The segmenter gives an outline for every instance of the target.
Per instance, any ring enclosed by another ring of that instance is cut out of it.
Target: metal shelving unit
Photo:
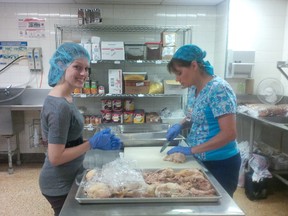
[[[55,34],[56,48],[64,41],[65,37],[68,39],[76,34],[82,35],[87,33],[87,35],[95,34],[99,34],[104,33],[103,39],[105,37],[105,33],[116,33],[109,35],[114,35],[117,39],[117,33],[126,34],[134,33],[141,34],[148,34],[159,35],[164,32],[175,32],[178,36],[181,42],[180,44],[192,43],[192,26],[186,25],[161,26],[157,25],[114,25],[92,24],[86,25],[55,25]],[[78,98],[128,98],[126,97],[137,98],[181,98],[180,105],[182,109],[184,106],[184,98],[182,94],[104,94],[106,95],[100,94],[93,95],[91,94],[74,94],[73,97]],[[161,66],[161,67],[165,65],[170,61],[166,60],[117,60],[119,61],[111,60],[98,60],[100,61],[90,62],[93,64],[119,64],[123,65],[128,64],[137,64],[137,66],[142,67],[146,64],[153,64]]]

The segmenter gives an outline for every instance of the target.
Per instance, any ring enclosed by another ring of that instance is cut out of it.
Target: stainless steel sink
[[[281,124],[288,124],[288,117],[282,116],[268,116],[264,117],[261,117],[261,119],[271,122]]]
[[[128,133],[118,134],[116,135],[120,138],[124,145],[124,147],[131,146],[161,146],[167,141],[166,138],[166,132],[149,132],[145,133]],[[181,140],[184,140],[184,137],[182,135],[178,135],[171,143],[171,145],[178,145]]]

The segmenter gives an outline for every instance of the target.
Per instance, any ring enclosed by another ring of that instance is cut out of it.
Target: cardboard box
[[[138,81],[140,80],[126,80],[125,83],[125,94],[148,94],[149,92],[150,85],[150,81],[148,80]]]
[[[162,60],[171,60],[175,52],[176,48],[171,46],[172,47],[167,46],[166,47],[162,47]]]
[[[101,44],[101,52],[102,60],[125,60],[124,43],[125,42],[115,42],[111,41],[107,42],[108,41],[102,41]]]
[[[142,81],[146,79],[147,73],[148,72],[123,72],[123,77],[124,81],[127,80],[135,80]]]
[[[92,47],[91,58],[91,62],[97,62],[95,61],[101,60],[101,54],[100,47],[100,43],[92,43]]]
[[[109,92],[111,94],[121,94],[123,93],[122,78],[122,70],[120,69],[109,69],[108,74]]]
[[[163,46],[176,46],[176,33],[174,32],[164,32],[161,34],[161,38],[162,40]]]
[[[178,82],[174,80],[164,80],[164,94],[187,94],[188,90],[188,88],[182,88],[181,84]]]

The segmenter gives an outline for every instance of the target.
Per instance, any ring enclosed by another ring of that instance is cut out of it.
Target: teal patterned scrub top
[[[215,136],[220,132],[220,127],[218,123],[217,117],[227,114],[236,113],[237,105],[236,100],[236,96],[231,87],[227,82],[218,76],[214,76],[214,78],[208,82],[204,88],[200,92],[196,98],[196,88],[197,87],[193,86],[188,89],[186,113],[187,117],[191,118],[192,124],[190,131],[187,138],[188,145],[193,147],[194,146],[201,145]],[[228,143],[222,147],[217,149],[194,155],[202,161],[221,160],[229,158],[235,155],[239,152],[236,140],[235,140]]]

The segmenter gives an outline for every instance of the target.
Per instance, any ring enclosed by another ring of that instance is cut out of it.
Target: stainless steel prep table
[[[237,112],[237,116],[238,115],[247,119],[250,120],[250,127],[249,144],[250,142],[249,150],[249,154],[251,158],[253,153],[253,148],[255,139],[254,135],[255,131],[255,123],[258,122],[262,123],[262,124],[271,126],[277,128],[282,131],[288,131],[288,127],[287,124],[280,124],[265,120],[265,118],[260,117],[252,116],[246,113],[241,112]],[[284,175],[282,174],[287,175],[288,173],[288,171],[284,170],[286,171],[272,171],[272,174],[281,181],[285,184],[288,185],[288,180],[281,176]],[[283,135],[284,134],[280,135],[283,136]]]
[[[203,203],[143,203],[103,204],[79,204],[75,198],[78,187],[75,182],[69,193],[67,198],[61,211],[60,216],[79,216],[77,215],[93,216],[97,215],[102,216],[111,216],[115,215],[120,216],[120,215],[127,216],[156,216],[179,215],[190,215],[213,216],[217,215],[228,216],[241,216],[245,215],[244,213],[211,174],[207,172],[208,177],[210,178],[213,183],[218,189],[222,196],[219,202]]]

